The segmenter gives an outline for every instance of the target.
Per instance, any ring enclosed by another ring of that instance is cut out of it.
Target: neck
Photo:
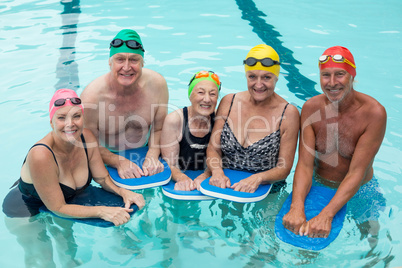
[[[71,141],[67,141],[63,140],[52,132],[52,136],[54,141],[54,143],[52,147],[53,151],[64,154],[68,154],[72,152],[76,147],[80,147],[80,145],[79,141],[75,140],[70,142]]]
[[[196,114],[191,105],[188,108],[188,121],[192,123],[190,124],[194,127],[199,128],[205,127],[209,127],[210,121],[210,114],[209,116],[205,116],[197,113]]]
[[[256,101],[249,93],[250,102],[256,107],[261,106],[259,107],[269,106],[273,103],[277,103],[275,101],[277,95],[274,91],[273,94],[267,98],[261,101]]]
[[[109,71],[107,78],[106,77],[107,81],[110,90],[117,95],[121,95],[126,97],[128,95],[134,94],[137,90],[139,87],[139,79],[136,80],[133,84],[126,86],[124,86],[118,83],[116,79],[113,79],[111,74]]]
[[[344,98],[339,101],[335,102],[330,102],[330,105],[334,108],[340,113],[344,113],[350,110],[351,109],[353,109],[353,104],[355,103],[356,99],[356,93],[352,87],[350,91],[350,92],[347,93]]]

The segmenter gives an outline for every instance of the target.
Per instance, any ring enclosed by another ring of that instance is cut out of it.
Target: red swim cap
[[[319,62],[319,69],[322,70],[322,69],[334,67],[335,68],[341,68],[345,70],[354,77],[356,76],[356,68],[352,66],[348,63],[346,61],[342,62],[336,62],[331,58],[324,63]],[[332,56],[337,55],[341,55],[345,59],[354,65],[355,65],[354,57],[353,56],[350,51],[346,48],[341,46],[333,46],[335,47],[327,48],[322,55]]]

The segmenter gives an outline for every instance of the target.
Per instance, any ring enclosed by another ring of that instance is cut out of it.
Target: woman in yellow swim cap
[[[236,191],[255,192],[260,184],[274,184],[283,185],[286,178],[291,170],[295,154],[299,127],[299,114],[297,108],[275,93],[275,87],[278,80],[280,68],[280,58],[276,51],[268,45],[263,44],[255,46],[251,49],[244,60],[248,90],[233,94],[226,95],[220,102],[212,135],[207,151],[207,164],[212,173],[210,184],[222,188],[231,188]],[[229,178],[224,175],[223,168],[248,171],[255,174],[232,185]]]

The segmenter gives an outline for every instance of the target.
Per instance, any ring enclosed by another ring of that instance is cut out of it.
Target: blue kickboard
[[[304,236],[297,235],[287,229],[283,225],[283,216],[288,213],[292,200],[292,192],[286,200],[276,218],[275,225],[275,234],[282,241],[297,247],[305,249],[318,251],[328,246],[333,241],[334,241],[341,231],[346,213],[346,205],[340,209],[333,219],[330,233],[327,238],[311,238]],[[305,203],[305,212],[307,221],[318,215],[322,210],[331,201],[337,190],[319,186],[312,186],[309,193],[306,198]]]
[[[269,193],[273,184],[260,185],[254,193],[250,193],[238,191],[236,191],[230,188],[222,188],[208,184],[211,177],[202,182],[200,190],[204,194],[213,197],[241,203],[247,203],[260,201],[264,199]],[[253,173],[228,169],[223,169],[225,175],[230,179],[231,185],[241,180],[253,175]]]
[[[118,174],[117,169],[108,166],[107,169],[111,177],[113,182],[118,186],[126,189],[133,190],[137,190],[155,187],[161,186],[169,183],[171,176],[171,171],[167,163],[163,159],[159,158],[164,167],[163,171],[154,175],[148,176],[144,176],[140,178],[136,178],[122,179]],[[148,147],[142,147],[140,148],[132,149],[120,152],[118,154],[125,157],[136,164],[141,168],[148,150]]]
[[[175,183],[172,179],[168,184],[162,187],[162,191],[164,195],[169,197],[173,199],[182,200],[211,200],[215,199],[214,197],[206,196],[196,189],[192,191],[190,191],[174,190],[175,184]],[[190,178],[193,180],[198,177],[198,176],[204,172],[204,170],[187,170],[183,173],[185,174]]]
[[[112,193],[108,192],[101,188],[95,186],[89,185],[84,191],[71,199],[66,203],[71,204],[90,206],[99,206],[120,207],[124,207],[124,203],[122,197],[116,195]],[[77,222],[100,227],[111,227],[115,225],[111,222],[109,222],[99,218],[71,218],[59,216],[48,210],[46,206],[42,206],[39,210],[41,212],[45,212],[50,213],[55,216],[61,218]],[[131,217],[139,208],[133,204],[130,208],[132,208],[134,212],[129,213]]]

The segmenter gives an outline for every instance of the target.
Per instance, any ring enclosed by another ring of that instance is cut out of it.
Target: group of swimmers
[[[293,192],[291,210],[283,217],[284,227],[297,234],[312,237],[328,237],[333,217],[346,203],[356,198],[363,199],[363,206],[358,206],[353,216],[359,225],[367,224],[374,240],[378,232],[379,211],[384,208],[385,202],[373,173],[373,161],[384,137],[386,125],[386,112],[383,106],[371,97],[353,89],[353,84],[356,74],[355,60],[349,50],[340,46],[329,47],[319,59],[320,82],[323,93],[306,101],[299,116],[298,110],[274,91],[279,75],[281,62],[276,50],[265,44],[254,46],[243,60],[247,83],[247,90],[224,96],[216,110],[221,84],[218,74],[207,70],[198,71],[189,82],[188,93],[191,105],[168,114],[167,109],[169,95],[166,80],[157,72],[144,68],[144,47],[140,37],[134,30],[124,29],[110,42],[109,72],[95,79],[83,91],[80,97],[71,89],[56,90],[48,106],[52,131],[31,147],[23,164],[20,178],[3,202],[3,210],[8,217],[29,217],[39,213],[39,207],[44,205],[53,212],[62,216],[80,218],[97,217],[121,226],[130,219],[130,205],[135,204],[141,209],[146,203],[141,195],[114,185],[104,164],[117,168],[120,178],[136,178],[156,174],[164,169],[159,157],[166,160],[172,172],[172,179],[176,182],[175,189],[189,191],[199,188],[202,181],[211,176],[210,184],[223,188],[231,188],[236,191],[253,192],[262,184],[273,184],[279,188],[283,185],[292,168],[300,130],[298,161],[293,180]],[[92,178],[106,190],[122,197],[126,207],[83,206],[67,204],[69,199],[83,191],[91,182]],[[320,185],[338,189],[330,203],[315,217],[307,222],[304,209],[304,201],[312,185]],[[144,163],[141,167],[114,152],[145,146],[149,147]],[[223,172],[224,168],[251,171],[253,175],[232,185]],[[194,180],[183,174],[186,169],[200,169],[205,171]]]

